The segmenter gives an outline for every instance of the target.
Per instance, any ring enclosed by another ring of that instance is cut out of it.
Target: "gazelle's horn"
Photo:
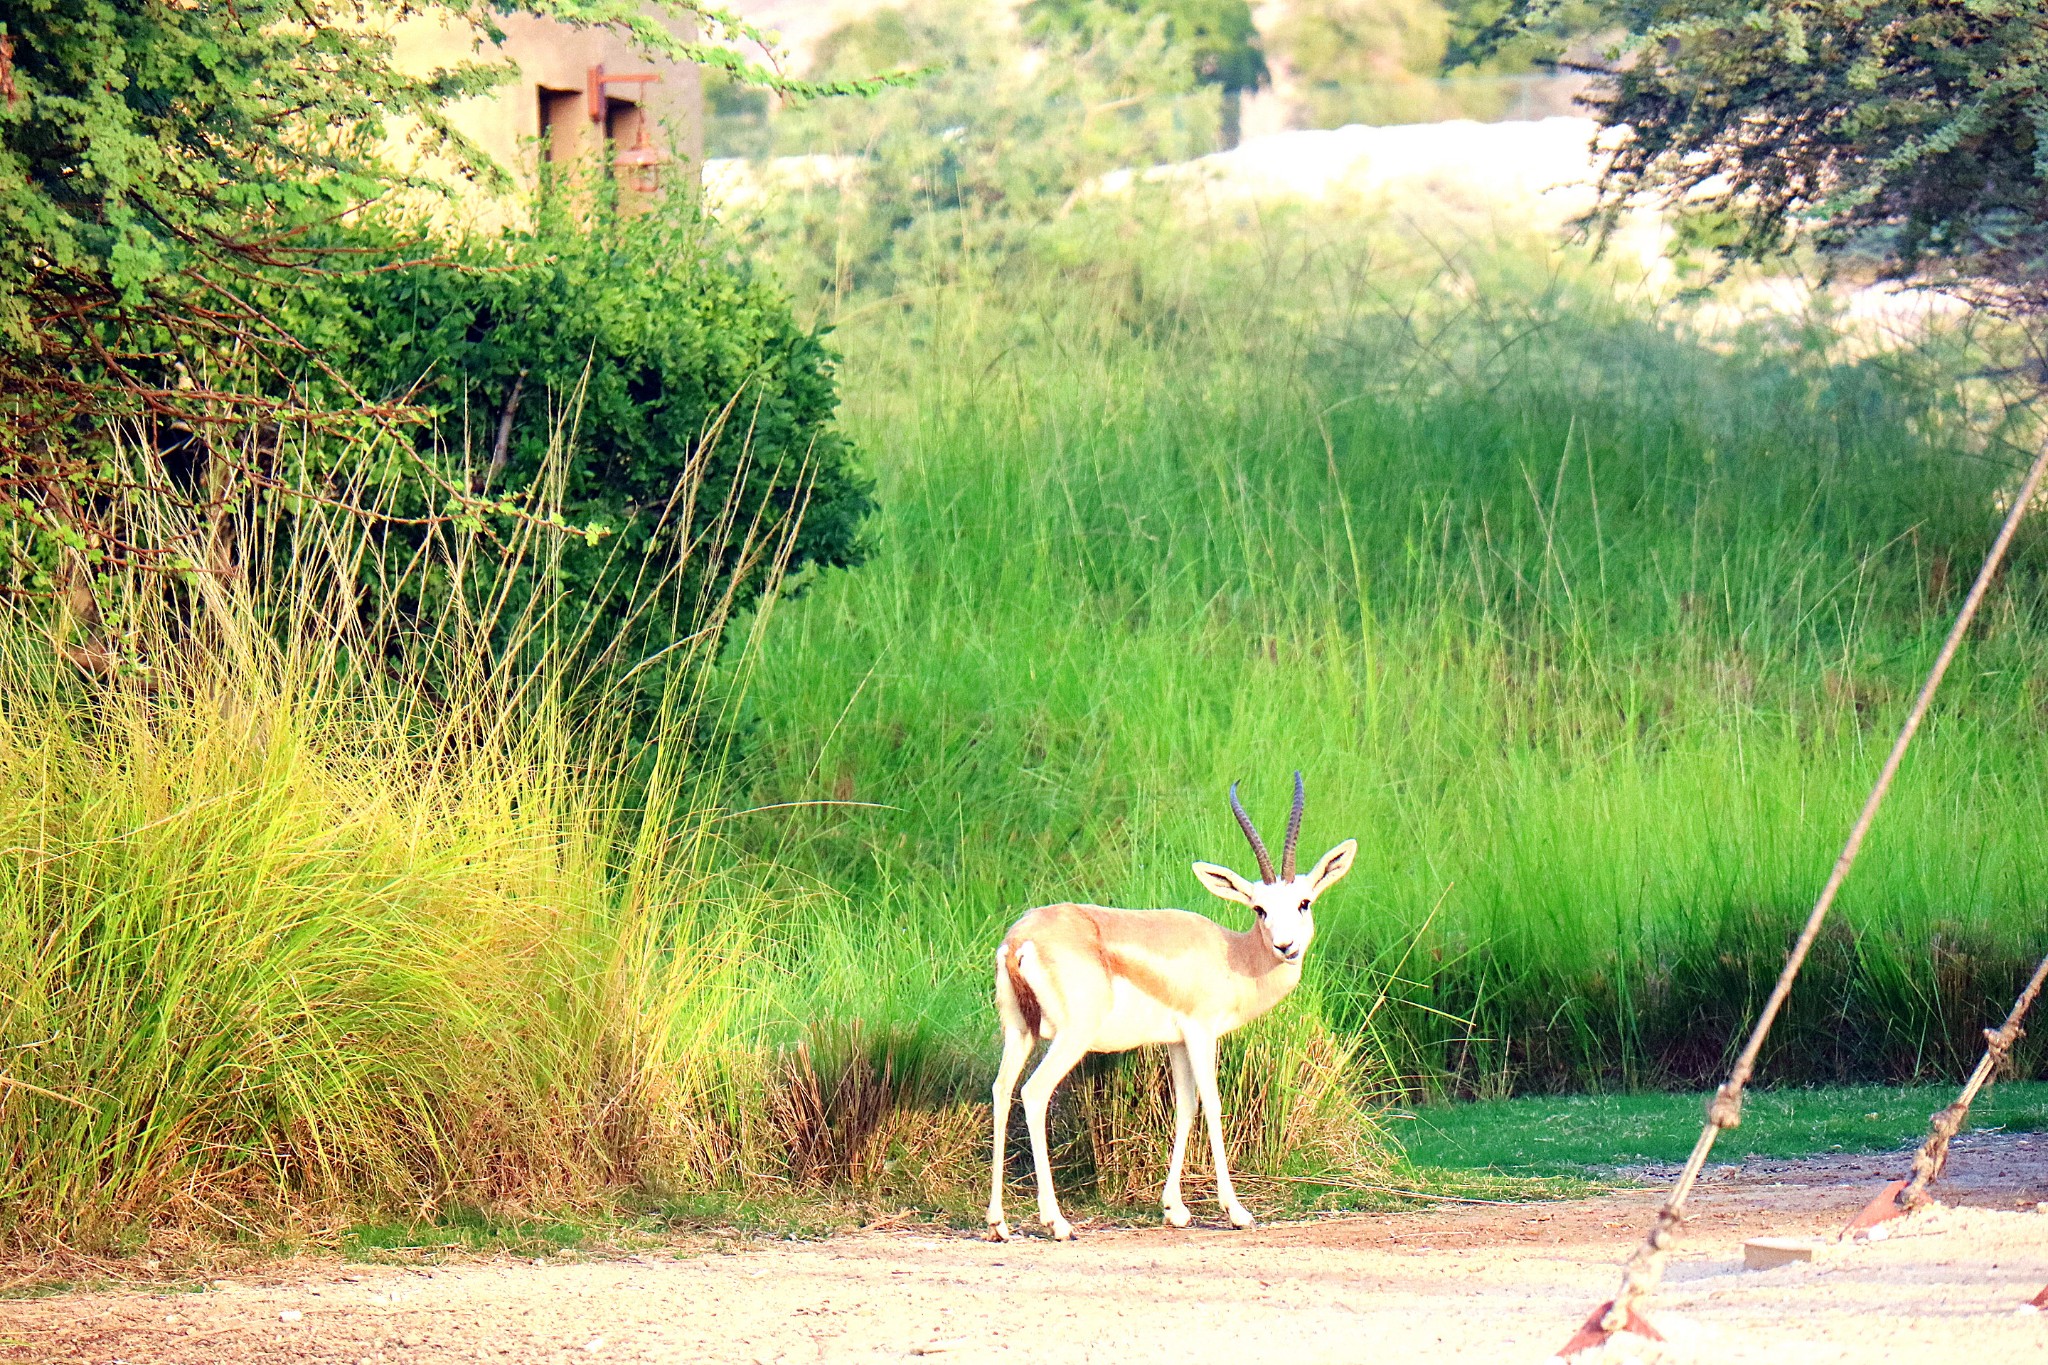
[[[1258,861],[1263,881],[1270,884],[1277,881],[1270,856],[1251,819],[1237,798],[1237,784],[1232,782],[1229,793],[1229,803],[1232,811],[1242,828]]]
[[[1281,870],[1282,880],[1292,880],[1296,872],[1296,853],[1305,798],[1302,775],[1298,769],[1294,772],[1295,793],[1284,840]]]

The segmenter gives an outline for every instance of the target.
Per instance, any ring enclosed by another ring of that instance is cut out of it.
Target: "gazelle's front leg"
[[[1219,1089],[1216,1074],[1216,1039],[1207,1035],[1187,1032],[1184,1044],[1206,1121],[1216,1176],[1218,1200],[1233,1226],[1244,1229],[1254,1222],[1253,1216],[1236,1198],[1227,1167],[1222,1131]]]
[[[1192,1216],[1183,1202],[1180,1185],[1187,1139],[1191,1130],[1195,1114],[1197,1092],[1187,1050],[1183,1043],[1168,1044],[1175,1104],[1175,1134],[1170,1163],[1162,1198],[1165,1222],[1177,1228],[1187,1227]]]

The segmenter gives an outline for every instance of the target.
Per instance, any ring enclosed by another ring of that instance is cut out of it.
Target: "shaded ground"
[[[1661,1193],[1653,1188],[1570,1202],[1344,1217],[1235,1233],[1223,1227],[1092,1231],[1066,1247],[1035,1238],[1001,1247],[963,1235],[870,1233],[723,1255],[653,1256],[564,1266],[498,1260],[431,1269],[334,1267],[269,1284],[249,1280],[204,1294],[96,1293],[0,1304],[0,1361],[193,1364],[199,1362],[713,1361],[756,1362],[956,1360],[1247,1362],[1254,1361],[1543,1360],[1608,1292]],[[1943,1196],[1953,1205],[1880,1242],[1764,1273],[1740,1269],[1743,1237],[1829,1233],[1903,1163],[1897,1155],[1761,1161],[1711,1170],[1696,1199],[1697,1216],[1657,1308],[1671,1360],[1784,1362],[1966,1360],[1975,1365],[2048,1359],[2048,1315],[2014,1311],[2048,1281],[2048,1169],[2048,1137],[1992,1133],[1959,1141]]]

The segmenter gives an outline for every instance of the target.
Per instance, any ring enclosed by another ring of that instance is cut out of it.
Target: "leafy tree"
[[[1599,51],[1595,35],[1619,32],[1613,13],[1616,0],[1445,0],[1450,38],[1442,60],[1444,71],[1462,68],[1488,71],[1521,72],[1570,63],[1571,57]]]
[[[1166,39],[1188,54],[1196,81],[1220,88],[1223,102],[1222,140],[1226,147],[1237,145],[1242,94],[1268,84],[1270,75],[1248,0],[1030,0],[1020,12],[1028,32],[1041,37],[1062,33],[1091,41],[1102,28],[1107,15],[1117,14],[1164,21]]]
[[[1437,0],[1301,0],[1289,6],[1271,36],[1271,46],[1297,79],[1312,126],[1330,127],[1352,122],[1385,123],[1426,121],[1442,106],[1432,79],[1438,74],[1447,46],[1450,19]]]
[[[2048,303],[2048,10],[2033,0],[1627,0],[1605,7],[1604,17],[1625,24],[1628,36],[1598,67],[1606,88],[1596,107],[1607,127],[1628,130],[1604,176],[1603,214],[1608,222],[1634,199],[1654,197],[1676,206],[1731,259],[1770,257],[1805,237],[1836,259],[1861,259],[1889,277],[1934,283],[2029,313]],[[1556,11],[1546,0],[1518,0],[1515,20],[1498,34],[1542,32]]]
[[[452,18],[494,35],[494,18],[518,11],[623,31],[645,48],[800,96],[874,91],[875,81],[788,81],[724,44],[762,42],[754,29],[694,0],[667,0],[667,14],[693,17],[710,42],[683,42],[635,0],[237,0],[23,0],[0,15],[0,593],[58,602],[64,653],[98,672],[125,664],[103,610],[107,575],[126,566],[240,574],[232,547],[288,532],[307,496],[356,512],[390,554],[369,556],[366,607],[402,642],[405,620],[451,607],[502,622],[493,643],[510,648],[513,620],[550,619],[595,680],[633,678],[644,702],[667,683],[667,649],[710,603],[718,622],[747,607],[775,571],[857,563],[868,496],[835,425],[831,357],[775,296],[709,238],[682,197],[630,222],[608,209],[587,230],[546,214],[532,232],[444,240],[423,209],[443,187],[399,169],[421,151],[486,185],[510,183],[442,114],[447,101],[487,89],[511,70],[474,61],[415,76],[394,69],[390,25],[399,18]],[[485,534],[460,583],[394,576],[391,568],[450,525]],[[467,404],[505,413],[497,447],[478,455],[463,437]],[[580,415],[570,440],[550,424],[574,399]],[[715,510],[736,532],[706,538]]]
[[[684,43],[633,0],[134,0],[21,0],[0,12],[0,529],[11,539],[15,572],[54,542],[88,558],[171,559],[172,547],[132,542],[93,511],[125,479],[109,453],[112,424],[130,419],[193,434],[245,428],[251,420],[338,425],[386,423],[405,414],[387,405],[307,403],[295,380],[320,358],[254,302],[265,289],[320,286],[338,278],[389,268],[436,248],[424,241],[348,242],[323,229],[401,192],[432,189],[397,169],[389,152],[400,133],[415,148],[439,152],[477,180],[502,183],[505,174],[463,141],[441,112],[447,101],[485,89],[510,71],[473,61],[415,77],[394,69],[389,24],[401,17],[447,17],[491,31],[494,17],[519,11],[625,31],[645,47],[809,95],[873,88],[859,81],[824,87],[783,80],[723,44],[759,40],[755,30],[696,0],[666,0],[668,13],[693,17],[709,40]]]

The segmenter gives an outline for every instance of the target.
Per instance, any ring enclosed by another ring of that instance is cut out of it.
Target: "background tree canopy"
[[[1033,38],[981,0],[914,0],[837,28],[816,50],[814,77],[924,64],[915,84],[860,101],[819,101],[780,113],[767,133],[780,154],[833,153],[858,158],[859,174],[794,193],[771,193],[724,215],[769,258],[798,295],[828,304],[854,290],[884,293],[955,279],[969,259],[990,267],[1017,256],[1065,216],[1084,184],[1117,168],[1183,160],[1215,149],[1219,110],[1215,90],[1198,88],[1187,51],[1168,37],[1165,23],[1102,7],[1085,34],[1057,28]]]
[[[0,395],[17,395],[23,386],[129,384],[137,399],[159,398],[165,354],[139,343],[260,323],[238,305],[234,281],[253,271],[317,267],[328,275],[349,268],[344,250],[306,247],[304,231],[405,186],[423,187],[394,167],[388,153],[401,126],[411,147],[446,153],[471,177],[502,185],[505,176],[448,124],[441,107],[507,78],[510,67],[477,61],[413,76],[393,68],[390,27],[402,17],[448,16],[494,33],[493,16],[523,11],[574,23],[621,27],[644,45],[808,94],[868,87],[857,80],[824,87],[782,80],[716,43],[684,43],[628,0],[523,0],[417,5],[398,0],[254,0],[234,6],[172,4],[161,0],[28,0],[0,21],[8,55],[6,91],[0,102]],[[666,9],[709,26],[716,37],[759,37],[691,0],[671,0]]]
[[[430,211],[449,188],[405,169],[421,151],[488,191],[513,182],[449,124],[442,107],[515,74],[483,59],[412,76],[393,67],[393,24],[438,16],[495,36],[494,17],[517,12],[622,30],[642,47],[805,97],[874,90],[875,81],[787,81],[724,44],[763,42],[755,30],[693,0],[669,0],[667,14],[692,19],[708,41],[684,41],[635,0],[512,0],[422,6],[403,0],[248,0],[237,7],[155,0],[34,0],[7,9],[0,116],[0,591],[19,601],[55,598],[68,614],[71,657],[113,667],[107,575],[134,566],[241,576],[256,569],[244,548],[288,529],[311,497],[381,525],[365,572],[365,616],[410,639],[406,618],[488,601],[507,632],[550,613],[587,664],[618,677],[692,632],[707,601],[728,621],[781,572],[857,562],[868,493],[833,422],[837,400],[829,353],[679,194],[628,217],[603,183],[564,187],[525,208],[532,225],[505,233],[454,233]],[[461,587],[423,572],[421,546],[442,529],[480,538]],[[640,669],[641,690],[667,687],[663,669]]]
[[[2031,312],[2048,300],[2048,12],[2035,0],[1630,0],[1601,10],[1599,20],[1624,25],[1628,35],[1599,67],[1608,89],[1595,105],[1605,126],[1630,129],[1605,176],[1605,212],[1610,218],[1631,200],[1650,195],[1673,203],[1731,259],[1777,255],[1804,233],[1834,257],[1865,261],[1884,275],[1946,285]],[[1487,43],[1547,36],[1555,50],[1565,37],[1547,0],[1519,0],[1507,22],[1492,28]]]
[[[1353,123],[1379,125],[1434,122],[1469,116],[1483,122],[1500,118],[1525,85],[1506,78],[1530,76],[1549,54],[1543,43],[1519,37],[1480,54],[1469,50],[1474,34],[1486,31],[1501,17],[1496,0],[1290,0],[1266,33],[1267,48],[1288,70],[1287,95],[1317,127],[1331,128]]]
[[[1106,16],[1131,16],[1162,21],[1164,38],[1190,57],[1193,77],[1201,84],[1217,86],[1223,95],[1222,141],[1226,147],[1236,145],[1241,95],[1269,83],[1270,75],[1248,0],[1030,0],[1020,12],[1026,31],[1038,37],[1069,36],[1091,43],[1099,34]]]
[[[1099,24],[1098,15],[1106,11],[1147,18],[1158,17],[1167,25],[1166,37],[1190,55],[1197,80],[1238,92],[1258,88],[1270,79],[1250,5],[1244,0],[1031,0],[1021,11],[1027,30],[1038,34],[1061,33],[1089,36]]]

